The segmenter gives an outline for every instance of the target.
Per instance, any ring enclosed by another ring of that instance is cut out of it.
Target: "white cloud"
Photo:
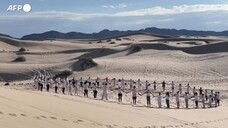
[[[174,6],[171,8],[165,8],[158,6],[150,8],[145,9],[141,9],[132,11],[121,12],[114,14],[117,16],[137,16],[154,15],[164,15],[175,14],[190,13],[199,12],[216,11],[228,11],[228,4],[217,4],[213,5],[201,4],[197,4],[195,5],[186,5]]]
[[[101,7],[114,9],[120,8],[124,8],[128,6],[125,4],[119,4],[117,5],[104,5]]]

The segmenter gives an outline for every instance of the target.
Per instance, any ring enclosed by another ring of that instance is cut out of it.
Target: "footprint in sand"
[[[46,119],[48,117],[44,116],[41,116],[41,117]]]
[[[49,117],[52,119],[57,120],[57,117]]]
[[[61,119],[64,121],[69,121],[66,119]]]
[[[106,125],[107,128],[114,128],[114,127],[110,125]]]
[[[85,122],[82,120],[77,120],[77,122]]]
[[[17,115],[13,113],[9,113],[8,115],[16,117]]]
[[[20,114],[21,116],[26,117],[26,114]]]
[[[34,117],[39,120],[41,119],[41,118],[37,116],[38,117]]]
[[[3,114],[3,112],[0,112],[0,114]]]

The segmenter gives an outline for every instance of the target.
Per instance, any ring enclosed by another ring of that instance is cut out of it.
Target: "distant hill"
[[[5,34],[1,34],[0,32],[0,36],[11,37],[11,36]]]
[[[34,34],[26,35],[21,38],[23,40],[41,40],[57,38],[60,39],[98,39],[109,38],[124,35],[138,33],[146,33],[153,34],[155,33],[159,35],[163,35],[176,36],[180,35],[193,36],[228,36],[228,31],[217,32],[213,31],[205,31],[187,30],[183,29],[179,30],[173,29],[161,29],[154,27],[150,27],[152,28],[140,29],[142,30],[123,31],[113,30],[113,31],[106,29],[101,31],[97,33],[90,33],[92,34],[76,32],[63,33],[56,31],[50,31],[38,34]]]

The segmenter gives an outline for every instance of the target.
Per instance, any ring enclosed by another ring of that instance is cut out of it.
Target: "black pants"
[[[134,106],[136,103],[136,101],[137,97],[132,97],[133,101]]]
[[[88,90],[84,90],[84,96],[88,97]]]
[[[97,98],[97,95],[98,91],[96,90],[94,90],[93,93],[94,98]]]
[[[59,87],[55,86],[55,93],[57,93],[58,88]]]
[[[170,108],[170,105],[169,100],[166,99],[167,108]]]
[[[147,105],[151,105],[151,101],[150,96],[148,96],[146,97],[147,101]]]
[[[195,101],[196,108],[198,108],[198,101]]]
[[[65,94],[65,88],[62,88],[62,93]]]
[[[122,93],[119,93],[118,96],[118,102],[122,102]]]
[[[43,84],[40,84],[40,91],[44,90],[43,89]]]
[[[46,90],[49,92],[50,85],[48,83],[46,86]]]

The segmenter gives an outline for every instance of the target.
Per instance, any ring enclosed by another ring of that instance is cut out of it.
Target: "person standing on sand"
[[[51,83],[51,78],[48,78],[46,84],[46,91],[49,92],[49,90]]]
[[[39,87],[38,82],[39,81],[37,77],[36,78],[35,76],[34,81],[35,90],[38,89],[38,85]]]
[[[179,84],[179,94],[182,95],[182,84]]]
[[[166,82],[164,80],[162,83],[163,92],[165,92],[165,90]]]
[[[217,106],[220,106],[220,92],[217,92],[217,99],[216,97],[217,101]]]
[[[170,96],[169,92],[166,92],[166,96],[165,96],[167,108],[170,108]]]
[[[176,96],[175,94],[177,107],[179,110],[180,104],[180,95],[178,90]]]
[[[101,78],[97,77],[96,82],[97,87],[99,88],[100,86],[100,79]]]
[[[74,91],[74,95],[79,95],[79,91],[78,82],[77,80],[73,78],[72,83]]]
[[[66,83],[66,79],[62,79],[61,84],[62,82],[62,93],[65,94]]]
[[[161,108],[162,106],[162,99],[161,92],[159,92],[157,98],[158,103],[158,107]]]
[[[204,109],[205,107],[205,95],[203,93],[201,97],[202,99],[202,103]]]
[[[196,91],[196,89],[194,85],[193,87],[193,95],[195,95]]]
[[[123,91],[121,87],[119,87],[118,90],[118,102],[122,102],[122,91]]]
[[[55,93],[58,93],[59,80],[57,78],[54,82]]]
[[[195,105],[198,110],[198,105],[199,99],[198,94],[199,93],[195,92],[194,97]]]
[[[72,89],[73,83],[72,85],[72,80],[69,80],[68,85],[68,94],[71,95],[72,95]]]
[[[84,90],[84,97],[87,97],[88,99],[88,88],[89,84],[88,81],[85,81],[83,86]]]
[[[212,106],[212,101],[213,99],[212,95],[209,95],[209,100],[208,104],[211,109]]]
[[[107,81],[103,87],[103,89],[102,100],[106,99],[107,101],[108,99],[108,92],[109,86],[108,88],[108,84]]]
[[[205,99],[207,102],[208,98],[208,92],[206,88],[205,90]]]
[[[93,83],[93,94],[94,98],[97,98],[97,92],[98,94],[97,87],[96,83]]]
[[[171,85],[172,94],[174,94],[175,85],[173,80],[172,82]]]
[[[131,78],[130,83],[130,89],[133,89],[133,84],[134,82]]]
[[[156,81],[153,82],[154,91],[158,90],[157,89],[156,85]]]
[[[188,106],[189,97],[189,93],[187,92],[186,91],[184,97],[186,109],[188,109],[188,108],[189,104]]]
[[[137,84],[138,82],[138,88],[140,91],[141,87],[141,82],[139,78]],[[133,88],[134,90],[134,87]]]
[[[189,82],[186,87],[187,89],[186,88],[188,95],[190,92],[190,87],[191,89]]]
[[[133,105],[136,105],[137,95],[138,92],[137,91],[135,86],[134,85],[132,92]]]

